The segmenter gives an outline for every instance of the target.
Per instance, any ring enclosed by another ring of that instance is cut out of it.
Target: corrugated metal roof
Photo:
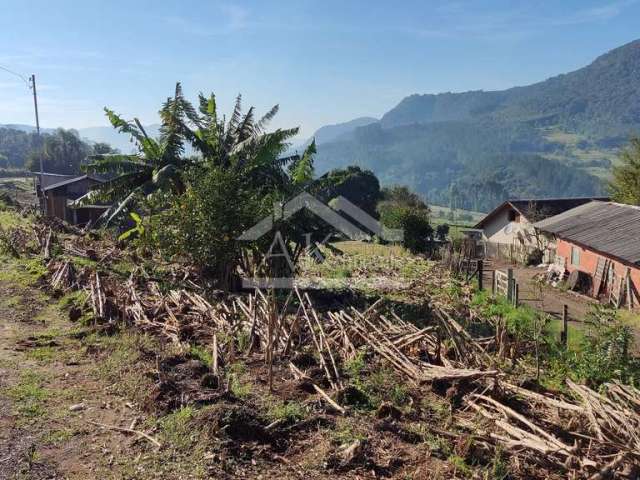
[[[606,197],[572,197],[568,198],[553,198],[513,199],[505,201],[476,224],[474,228],[483,229],[485,224],[505,208],[510,207],[514,209],[531,222],[548,218],[595,200],[606,201],[610,199]]]
[[[575,197],[573,198],[532,199],[511,200],[508,202],[530,221],[546,219],[595,200],[602,201],[609,201],[609,197]]]
[[[48,173],[42,173],[42,181],[44,188],[48,187],[66,180],[72,179],[78,177],[78,175],[68,175]],[[41,176],[40,173],[33,173],[34,177],[36,178],[36,181],[39,185]]]
[[[640,265],[640,207],[608,202],[594,201],[533,224],[539,230],[553,234],[564,239],[612,256],[635,265]]]
[[[44,188],[44,191],[52,190],[74,183],[88,179],[101,183],[104,183],[101,179],[88,175],[82,175],[84,176],[79,176],[68,179],[48,186]]]

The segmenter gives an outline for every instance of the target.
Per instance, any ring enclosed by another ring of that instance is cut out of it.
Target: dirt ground
[[[140,414],[124,399],[109,393],[109,386],[101,383],[91,376],[91,360],[83,350],[72,324],[62,317],[55,301],[48,298],[35,288],[2,278],[0,285],[0,479],[112,478],[112,466],[116,458],[127,457],[133,439],[115,431],[103,429],[89,422],[95,422],[111,425],[128,425]],[[7,273],[0,267],[0,273]]]
[[[6,178],[0,178],[0,190],[7,195],[9,199],[24,206],[32,206],[37,204],[32,178],[16,177],[10,177]]]
[[[526,267],[511,264],[497,260],[492,260],[486,268],[491,269],[506,270],[511,267],[514,272],[514,276],[519,286],[519,299],[522,304],[528,305],[536,309],[552,315],[561,319],[564,305],[568,306],[569,321],[576,323],[583,322],[592,308],[597,302],[591,298],[571,292],[564,292],[560,289],[545,285],[541,291],[536,284],[535,277],[546,272],[544,268]],[[490,272],[488,272],[486,278],[487,289],[491,287]]]

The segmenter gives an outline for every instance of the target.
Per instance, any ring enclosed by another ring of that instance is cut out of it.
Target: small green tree
[[[404,246],[413,253],[424,253],[432,251],[433,229],[430,224],[428,215],[422,211],[413,209],[409,211],[403,219],[404,231]]]
[[[391,202],[418,209],[429,210],[427,205],[418,194],[412,191],[406,186],[395,185],[390,187],[386,187],[382,190],[382,194],[384,201]]]
[[[248,270],[246,254],[246,250],[251,248],[251,244],[238,242],[237,238],[246,230],[270,212],[272,205],[270,198],[261,195],[236,172],[219,166],[215,166],[208,168],[194,168],[186,176],[189,185],[184,195],[173,197],[172,208],[154,218],[153,229],[157,234],[160,245],[169,253],[201,267],[204,273],[219,280],[221,286],[229,287],[238,269]]]
[[[441,224],[436,227],[436,236],[439,240],[444,241],[445,241],[448,235],[450,230],[450,226],[447,224]]]
[[[343,169],[335,169],[329,172],[318,179],[317,186],[324,192],[319,192],[322,199],[327,203],[339,196],[344,197],[372,216],[377,216],[376,207],[379,201],[382,197],[379,180],[374,173],[368,170],[363,170],[357,166],[349,166]]]
[[[378,207],[378,211],[380,215],[380,220],[385,227],[391,229],[401,229],[404,233],[404,246],[413,253],[424,253],[430,251],[433,238],[433,229],[430,224],[428,210],[421,209],[392,202],[381,202]]]
[[[414,253],[423,253],[430,252],[432,248],[434,231],[430,223],[430,209],[420,197],[405,186],[394,186],[383,190],[383,201],[378,204],[378,211],[381,221],[386,228],[399,229],[404,230],[404,246]]]
[[[620,154],[621,164],[613,168],[613,178],[610,184],[610,188],[613,199],[618,202],[634,205],[640,205],[640,136],[632,139],[629,146]]]

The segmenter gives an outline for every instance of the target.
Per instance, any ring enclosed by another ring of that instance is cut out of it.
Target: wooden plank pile
[[[525,403],[524,414],[512,408],[514,397],[507,397],[502,401],[485,394],[472,394],[466,397],[466,404],[487,421],[476,429],[480,435],[514,453],[526,452],[529,461],[544,467],[552,466],[554,471],[567,473],[578,470],[590,478],[608,478],[618,469],[631,476],[623,478],[632,478],[640,472],[640,390],[616,383],[605,384],[601,393],[566,380],[578,403],[543,395],[517,386],[501,383],[503,389],[512,393],[521,401]]]

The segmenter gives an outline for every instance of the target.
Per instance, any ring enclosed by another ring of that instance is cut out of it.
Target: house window
[[[509,223],[510,222],[520,222],[520,215],[515,211],[514,210],[510,210],[508,216]]]
[[[579,266],[580,264],[580,250],[578,247],[572,246],[571,249],[571,264],[575,266]]]

